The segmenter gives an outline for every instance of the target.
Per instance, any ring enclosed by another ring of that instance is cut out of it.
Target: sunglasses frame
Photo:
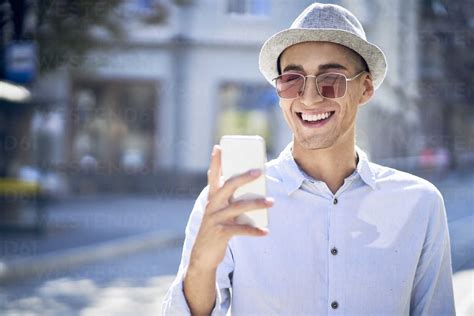
[[[350,81],[354,80],[366,71],[367,70],[362,70],[362,71],[350,78],[347,78],[346,74],[334,72],[323,73],[316,76],[314,75],[304,75],[300,73],[288,72],[282,74],[271,80],[276,82],[275,83],[275,88],[277,92],[277,95],[282,99],[295,99],[301,97],[302,93],[304,93],[306,85],[306,78],[310,77],[316,79],[315,82],[316,87],[318,92],[321,97],[328,99],[338,99],[342,98],[346,95],[347,89],[347,82]],[[321,92],[319,87],[317,78],[325,75],[329,75],[332,74],[339,75],[344,77],[346,81],[345,90],[343,96],[335,98],[331,98],[323,96]],[[276,80],[283,76],[284,75],[289,75],[287,74],[291,74],[298,75],[302,77],[303,77],[303,86],[301,90],[302,91],[299,91],[297,96],[293,98],[285,98],[281,97],[276,87],[277,85]]]

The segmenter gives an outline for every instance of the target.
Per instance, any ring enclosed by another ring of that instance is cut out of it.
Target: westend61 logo
[[[0,240],[0,253],[4,256],[15,255],[13,256],[22,255],[35,255],[38,251],[38,242],[34,241],[29,241],[7,240]]]
[[[432,29],[426,29],[419,32],[419,42],[422,44],[438,44],[451,45],[463,47],[472,47],[474,44],[474,34],[471,30],[461,29],[452,28],[450,29],[446,29],[441,32],[434,33]]]
[[[103,17],[104,15],[109,13],[119,17],[125,15],[127,11],[125,6],[118,5],[122,1],[112,0],[113,1],[105,0],[87,0],[65,1],[60,1],[56,0],[47,2],[41,8],[47,16],[68,17],[72,15],[77,15],[92,20]]]
[[[67,161],[69,162],[57,163],[40,163],[39,167],[45,170],[51,169],[55,170],[59,172],[71,174],[76,173],[80,173],[106,176],[107,175],[114,175],[118,174],[131,175],[145,175],[152,174],[153,170],[152,166],[145,165],[138,167],[126,167],[114,162],[106,161],[95,161],[91,162],[77,161]]]
[[[172,2],[177,5],[183,5],[190,4],[192,0],[155,1],[134,1],[112,0],[84,0],[66,1],[54,0],[52,1],[44,1],[41,8],[43,13],[49,16],[62,17],[66,18],[73,15],[92,20],[100,19],[107,15],[109,15],[116,19],[121,18],[129,18],[133,15],[137,15],[144,18],[158,15],[163,19],[169,14],[169,10]],[[162,22],[163,20],[157,20]]]
[[[33,147],[33,143],[31,137],[24,136],[20,136],[18,137],[10,135],[7,135],[0,139],[0,151],[4,152],[11,151],[27,151],[32,149]]]
[[[452,100],[455,100],[463,98],[468,99],[472,98],[474,95],[474,88],[466,83],[452,80],[444,80],[446,81],[430,82],[422,82],[420,85],[420,90],[424,98],[428,97],[433,98],[437,98],[441,97],[448,98]]]
[[[129,123],[152,122],[154,119],[155,110],[153,107],[143,108],[124,107],[115,109],[112,112],[110,109],[104,108],[94,107],[96,108],[75,108],[71,115],[67,118],[69,123],[76,123],[84,121],[84,118],[99,118],[109,120],[113,120],[119,118],[122,123]]]

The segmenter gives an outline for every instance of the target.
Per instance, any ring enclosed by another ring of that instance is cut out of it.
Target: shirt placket
[[[328,242],[327,246],[328,266],[328,291],[327,296],[328,300],[327,304],[328,314],[341,313],[341,304],[343,304],[340,287],[338,288],[341,272],[337,268],[344,255],[336,242],[336,237],[341,234],[339,223],[336,222],[335,212],[341,212],[344,202],[341,198],[342,193],[348,189],[355,180],[356,176],[351,179],[347,179],[334,195],[324,183],[325,188],[330,194],[332,200],[328,208],[328,236],[327,240]]]

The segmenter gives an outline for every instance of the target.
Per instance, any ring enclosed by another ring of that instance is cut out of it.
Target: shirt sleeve
[[[440,192],[436,189],[436,197],[430,212],[426,236],[417,268],[411,298],[410,315],[455,315],[455,308],[453,291],[452,268],[449,231],[448,229],[446,211],[444,201]]]
[[[181,261],[179,267],[176,277],[172,283],[165,296],[161,307],[163,315],[191,315],[190,310],[183,292],[183,286],[184,278],[189,262],[191,251],[198,233],[206,205],[208,192],[208,186],[206,186],[199,195],[195,203],[187,224],[185,231],[185,238],[183,246]],[[230,293],[232,272],[233,272],[233,261],[230,247],[228,246],[223,260],[218,267],[216,274],[216,303],[210,315],[214,316],[226,314],[230,306],[231,297]]]

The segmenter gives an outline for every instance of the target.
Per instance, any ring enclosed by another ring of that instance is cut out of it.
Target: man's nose
[[[321,102],[324,98],[322,97],[317,89],[316,82],[316,78],[312,77],[307,77],[304,89],[300,97],[300,101],[307,106],[311,106],[313,104],[317,102]]]

